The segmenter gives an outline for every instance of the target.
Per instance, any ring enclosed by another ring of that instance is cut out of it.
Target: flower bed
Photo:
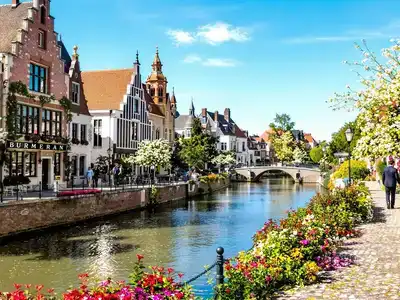
[[[340,190],[335,190],[327,194],[318,194],[312,198],[306,208],[300,208],[296,211],[289,211],[287,219],[283,219],[278,223],[271,220],[265,224],[263,228],[255,234],[253,247],[250,251],[242,252],[225,264],[226,283],[219,287],[219,295],[221,300],[234,299],[248,300],[253,299],[266,299],[279,289],[297,285],[309,284],[317,281],[318,273],[323,270],[331,271],[351,265],[351,259],[336,255],[336,250],[342,241],[358,234],[354,226],[372,219],[372,201],[368,189],[363,185],[359,185]]]
[[[84,195],[101,193],[101,190],[97,189],[88,189],[84,190],[74,190],[62,191],[57,194],[57,197],[73,196]]]
[[[37,285],[33,287],[29,285],[14,284],[15,288],[13,292],[0,293],[0,299],[18,300],[45,299],[51,300],[55,299],[76,300],[143,300],[171,300],[182,299],[184,300],[195,299],[190,286],[185,285],[181,286],[181,280],[183,274],[177,273],[171,268],[166,269],[162,267],[155,266],[149,271],[144,271],[143,256],[137,255],[137,261],[135,265],[134,270],[130,277],[129,283],[122,281],[115,282],[110,279],[100,282],[91,282],[88,274],[83,274],[79,275],[80,285],[78,288],[71,289],[60,295],[55,294],[53,289],[44,290],[43,285]]]

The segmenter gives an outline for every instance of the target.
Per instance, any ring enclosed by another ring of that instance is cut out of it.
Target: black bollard
[[[39,199],[43,198],[42,197],[42,183],[40,180],[39,185]]]
[[[216,250],[217,254],[216,265],[216,284],[217,286],[224,283],[224,257],[223,259],[224,248],[220,247],[219,246]]]

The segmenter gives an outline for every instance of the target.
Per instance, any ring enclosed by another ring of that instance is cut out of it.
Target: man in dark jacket
[[[389,166],[386,167],[382,175],[382,182],[385,187],[386,192],[386,196],[387,208],[389,209],[393,209],[394,207],[395,202],[396,186],[397,183],[400,183],[400,180],[398,172],[396,168],[394,168],[394,164],[395,164],[394,160],[390,160],[389,162]]]

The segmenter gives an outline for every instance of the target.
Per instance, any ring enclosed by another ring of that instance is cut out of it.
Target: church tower
[[[162,64],[159,55],[158,47],[157,46],[155,56],[152,65],[152,71],[148,77],[146,81],[147,90],[152,97],[155,104],[159,106],[164,114],[166,113],[168,101],[167,96],[167,79],[164,75],[162,71]]]

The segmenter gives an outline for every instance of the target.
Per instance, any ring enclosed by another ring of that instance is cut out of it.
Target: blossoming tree
[[[219,167],[220,168],[227,165],[229,166],[235,163],[236,161],[235,157],[234,157],[233,153],[229,152],[222,152],[212,160],[212,163],[218,165]]]
[[[361,132],[361,136],[357,143],[353,154],[358,158],[367,158],[371,160],[400,153],[400,75],[399,71],[400,67],[400,39],[390,41],[394,44],[390,48],[382,49],[382,62],[369,48],[364,40],[362,45],[356,44],[356,48],[362,53],[364,59],[360,62],[344,62],[351,65],[362,69],[355,71],[361,80],[362,90],[354,90],[348,85],[345,94],[335,94],[334,98],[330,100],[334,109],[346,108],[349,109],[356,109],[360,112],[357,122]]]
[[[273,146],[276,154],[279,160],[283,162],[291,162],[293,159],[293,155],[294,141],[292,133],[288,131],[280,135],[274,135],[272,141]]]
[[[293,158],[294,162],[299,163],[303,163],[307,161],[308,156],[305,150],[301,149],[300,147],[296,147],[293,152]]]
[[[168,168],[171,162],[172,149],[168,141],[161,139],[151,141],[147,140],[140,142],[138,150],[136,154],[132,155],[124,160],[128,163],[135,164],[146,167],[151,167],[153,166],[157,168],[159,167]]]

